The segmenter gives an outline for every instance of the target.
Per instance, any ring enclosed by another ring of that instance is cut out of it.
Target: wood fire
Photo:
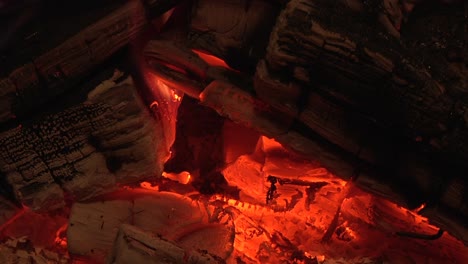
[[[466,17],[468,6],[463,1],[327,0],[163,0],[73,1],[67,6],[57,0],[0,2],[0,19],[8,28],[0,38],[0,263],[238,263],[299,263],[316,264],[349,263],[465,263],[468,258],[467,162],[468,158],[467,43]]]

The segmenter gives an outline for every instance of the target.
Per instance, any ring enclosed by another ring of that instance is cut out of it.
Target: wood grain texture
[[[80,201],[110,190],[118,183],[132,183],[148,177],[158,176],[162,173],[163,165],[168,156],[168,147],[163,135],[163,128],[151,115],[139,97],[131,81],[117,84],[112,81],[106,81],[90,93],[87,100],[81,104],[23,125],[0,135],[0,169],[3,179],[12,189],[17,200],[35,210],[49,210],[61,206],[64,201],[64,191]]]
[[[465,116],[467,105],[466,68],[449,62],[445,54],[462,40],[463,12],[454,8],[445,9],[445,17],[433,10],[428,14],[420,14],[397,39],[382,28],[374,25],[372,19],[363,19],[361,11],[339,1],[304,1],[298,0],[289,2],[280,15],[271,36],[265,60],[257,66],[255,88],[261,99],[283,110],[298,109],[297,117],[301,124],[312,130],[303,134],[290,131],[291,137],[283,142],[304,153],[313,148],[322,139],[338,147],[331,153],[338,154],[340,149],[357,158],[350,168],[339,169],[347,162],[340,164],[340,158],[319,153],[317,159],[340,176],[349,175],[351,167],[357,171],[357,185],[368,192],[379,195],[410,208],[416,206],[415,202],[427,202],[434,221],[465,242],[466,227],[462,224],[467,218],[465,189],[467,184],[464,178],[466,171],[468,127]],[[305,137],[315,144],[305,144],[297,137]]]
[[[304,84],[303,93],[285,103],[297,101],[311,93],[318,93],[332,98],[350,111],[355,111],[365,114],[379,126],[395,135],[400,135],[409,139],[420,138],[430,152],[447,154],[460,161],[468,159],[467,145],[468,129],[465,118],[468,102],[464,99],[467,92],[466,77],[462,72],[453,70],[446,59],[438,54],[429,59],[434,50],[429,49],[416,53],[413,40],[405,39],[400,42],[388,35],[369,21],[357,19],[360,15],[337,1],[291,1],[282,12],[272,33],[266,57],[266,63],[271,75]],[[291,94],[290,84],[285,84],[282,95]],[[259,94],[265,94],[266,88],[258,87]],[[444,41],[439,33],[433,36]],[[460,16],[459,12],[454,11],[453,16]],[[445,30],[442,26],[435,24],[433,26]],[[313,85],[318,83],[326,84],[325,86]],[[454,126],[451,120],[457,120]],[[423,31],[429,28],[418,28]]]
[[[119,227],[123,224],[132,225],[155,236],[159,236],[176,243],[185,250],[205,250],[225,259],[230,255],[233,246],[234,232],[231,220],[218,219],[217,214],[212,212],[214,208],[204,203],[176,193],[168,192],[155,192],[151,190],[134,189],[132,190],[122,190],[103,197],[105,199],[99,201],[83,203],[75,203],[72,208],[70,216],[70,225],[67,231],[68,247],[70,253],[82,256],[87,256],[97,260],[105,258],[111,255],[114,249],[114,258],[120,245],[114,244],[119,232]],[[216,236],[218,240],[212,240]]]
[[[134,226],[123,224],[120,228],[114,243],[112,254],[109,258],[108,263],[114,264],[125,263],[186,263],[190,264],[205,263],[226,263],[222,259],[216,258],[207,253],[195,251],[188,252],[174,243],[146,232]]]

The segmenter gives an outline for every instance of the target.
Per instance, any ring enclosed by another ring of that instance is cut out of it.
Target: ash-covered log
[[[0,134],[0,171],[2,178],[2,190],[10,190],[10,195],[22,204],[35,210],[50,210],[63,206],[65,202],[65,196],[70,196],[78,200],[83,200],[111,190],[118,184],[126,184],[138,182],[144,179],[161,175],[164,163],[169,155],[169,147],[164,135],[162,121],[156,120],[140,98],[132,81],[129,77],[123,81],[107,80],[90,92],[86,101],[59,112],[46,115]]]
[[[174,243],[130,225],[123,224],[119,229],[116,240],[114,244],[112,253],[109,258],[108,263],[112,264],[127,263],[152,263],[156,264],[161,263],[166,263],[209,264],[225,263],[225,261],[220,258],[201,251],[187,251],[180,247]]]

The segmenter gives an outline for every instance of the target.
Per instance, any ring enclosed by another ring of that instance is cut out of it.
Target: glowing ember
[[[38,250],[44,248],[65,257],[63,263],[102,263],[113,252],[119,252],[121,244],[115,243],[117,233],[124,224],[138,228],[150,238],[156,236],[170,241],[185,251],[202,250],[218,256],[228,263],[374,263],[378,262],[399,263],[426,263],[428,259],[436,263],[461,263],[468,258],[468,252],[462,244],[447,234],[443,234],[437,241],[414,240],[404,234],[437,234],[439,229],[415,212],[423,209],[424,205],[413,212],[388,201],[353,188],[352,182],[346,182],[331,174],[317,163],[299,157],[288,151],[275,141],[261,136],[253,153],[241,155],[225,167],[222,172],[228,184],[240,191],[235,194],[221,192],[210,196],[202,195],[192,187],[192,176],[189,172],[173,173],[164,172],[162,176],[166,178],[155,183],[141,182],[139,188],[125,186],[118,190],[94,200],[74,204],[69,217],[63,212],[61,216],[41,215],[24,208],[2,227],[1,232],[4,245],[0,245],[0,261],[5,254],[16,256],[17,246],[34,245],[35,251],[26,258],[41,258],[52,253]],[[154,78],[161,99],[152,103],[154,109],[174,102],[174,93],[163,83]]]
[[[418,213],[426,207],[426,204],[424,203],[422,204],[417,208],[413,210],[415,213]]]
[[[140,187],[141,187],[148,190],[159,191],[159,186],[155,185],[157,186],[150,184],[152,183],[146,182],[142,182],[141,184],[140,182]]]
[[[162,176],[167,178],[178,182],[182,184],[187,184],[189,183],[191,178],[191,174],[188,172],[184,171],[180,173],[169,173],[163,172],[163,174]]]
[[[68,226],[68,223],[67,223],[63,225],[56,231],[55,243],[59,246],[65,249],[66,249],[67,245],[66,231]]]
[[[211,66],[217,66],[233,70],[227,65],[225,61],[213,55],[203,52],[199,50],[192,49],[193,52],[195,53],[202,59]]]

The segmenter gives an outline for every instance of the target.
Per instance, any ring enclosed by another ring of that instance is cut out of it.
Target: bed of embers
[[[131,263],[197,263],[461,263],[468,258],[468,252],[462,243],[446,233],[438,234],[438,228],[429,224],[428,220],[418,215],[416,211],[409,211],[383,199],[363,192],[330,173],[320,165],[293,154],[271,139],[260,137],[255,147],[244,146],[243,152],[249,152],[236,157],[239,149],[225,155],[234,160],[224,167],[221,172],[226,180],[213,185],[217,190],[212,194],[202,194],[193,185],[191,174],[187,172],[175,173],[163,173],[164,177],[153,182],[143,182],[138,186],[125,186],[114,192],[85,202],[70,203],[62,209],[46,214],[37,213],[25,207],[1,227],[0,263]],[[242,133],[245,129],[229,123],[229,128]]]

